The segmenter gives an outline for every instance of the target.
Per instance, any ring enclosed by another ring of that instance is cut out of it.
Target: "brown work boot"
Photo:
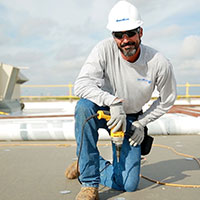
[[[76,197],[76,200],[99,200],[98,189],[99,188],[91,187],[82,187],[81,190]]]
[[[78,169],[78,173],[77,170],[77,161],[76,161],[74,162],[70,165],[68,166],[65,172],[65,174],[66,178],[70,179],[74,179],[78,178],[78,177],[80,174]]]

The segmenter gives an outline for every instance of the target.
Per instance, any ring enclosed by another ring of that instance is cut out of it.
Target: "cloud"
[[[150,44],[148,45],[152,45],[156,48],[163,49],[169,48],[169,46],[173,45],[173,42],[170,41],[172,41],[180,36],[182,29],[182,27],[178,25],[174,24],[172,24],[167,26],[161,27],[159,26],[149,30],[144,28],[144,37],[143,35],[144,42]]]
[[[171,25],[169,25],[161,28],[161,27],[156,28],[147,32],[146,37],[146,39],[151,40],[149,39],[154,40],[158,40],[158,38],[162,40],[162,39],[166,39],[166,38],[168,39],[178,35],[182,29],[179,25],[173,24]]]
[[[45,38],[45,36],[49,36],[54,28],[56,28],[57,24],[57,23],[52,20],[48,19],[38,18],[27,18],[19,27],[19,32],[20,36],[25,37],[41,37]]]
[[[184,59],[181,61],[179,60],[175,65],[175,73],[177,81],[177,83],[181,84],[184,83],[188,82],[191,83],[199,84],[200,68],[200,60],[190,59]]]
[[[105,38],[110,36],[110,32],[106,28],[108,14],[111,8],[118,0],[83,0],[71,1],[61,0],[57,1],[41,0],[1,0],[0,5],[0,62],[16,65],[28,66],[30,69],[25,71],[30,81],[27,83],[36,84],[49,84],[53,83],[61,84],[69,81],[73,83],[84,61],[96,43]],[[183,1],[176,0],[172,1],[160,0],[129,0],[134,3],[138,8],[144,21],[144,35],[142,39],[144,43],[161,51],[174,63],[176,73],[179,80],[183,78],[182,73],[192,77],[194,75],[188,69],[193,65],[197,70],[199,61],[197,53],[199,50],[199,36],[194,34],[198,31],[200,17],[198,18],[200,11],[199,0]],[[195,19],[192,15],[196,12]]]
[[[188,36],[184,39],[181,49],[181,55],[186,59],[195,59],[195,58],[200,60],[199,51],[200,53],[200,35],[190,35],[192,36]]]
[[[174,60],[175,64],[175,70],[178,83],[184,83],[188,81],[188,82],[193,83],[199,83],[200,67],[200,59],[199,55],[200,47],[200,35],[190,35],[186,37],[182,40],[182,41],[178,47],[178,51],[176,53],[176,59]]]
[[[11,42],[11,40],[7,35],[2,32],[0,32],[0,45],[2,46],[6,45]],[[3,27],[0,26],[0,30],[3,30]]]
[[[182,0],[181,2],[178,0],[169,1],[163,0],[148,0],[150,1],[142,0],[133,1],[129,1],[133,3],[139,8],[139,10],[144,21],[144,26],[147,27],[152,27],[164,24],[169,18],[171,21],[175,21],[178,17],[176,16],[182,15],[182,16],[190,14],[190,13],[199,12],[200,1],[198,0],[192,0],[188,1],[186,0]]]
[[[60,60],[68,60],[81,56],[82,52],[81,52],[83,49],[80,44],[66,44],[62,46],[61,45],[60,49],[57,49],[56,59],[59,61]]]
[[[180,69],[183,70],[190,70],[192,74],[193,71],[194,73],[194,69],[198,74],[199,77],[200,73],[199,74],[200,67],[200,59],[198,60],[194,59],[190,59],[190,60],[185,59],[184,61],[183,59],[181,66],[180,64]]]

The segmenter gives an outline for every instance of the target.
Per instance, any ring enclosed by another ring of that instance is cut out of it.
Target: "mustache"
[[[125,47],[130,45],[134,45],[135,47],[135,42],[128,42],[120,45],[121,47]]]

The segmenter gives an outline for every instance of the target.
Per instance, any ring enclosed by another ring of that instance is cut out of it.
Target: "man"
[[[142,24],[143,24],[137,9],[133,5],[126,1],[119,1],[110,11],[107,28],[112,31],[112,38],[106,39],[102,41],[94,48],[83,66],[79,75],[75,83],[75,94],[81,98],[76,106],[75,113],[75,133],[77,144],[77,155],[80,155],[79,164],[79,173],[76,172],[77,161],[67,168],[66,173],[67,178],[77,178],[80,172],[79,180],[82,184],[81,190],[75,199],[79,200],[94,200],[98,199],[98,190],[99,184],[118,190],[131,192],[136,190],[139,182],[141,154],[141,144],[144,138],[144,131],[147,124],[157,119],[169,110],[173,104],[176,98],[176,85],[171,63],[159,52],[147,46],[141,44],[141,38],[143,34]],[[113,144],[113,162],[112,164],[105,160],[100,156],[97,148],[98,132],[99,127],[109,130],[114,127],[114,132],[122,129],[125,133],[119,161],[117,163],[115,146]],[[81,133],[82,127],[86,119],[96,113],[99,110],[106,110],[110,111],[111,118],[108,122],[94,118],[90,119],[85,125],[83,137],[83,142],[81,145]],[[156,86],[159,93],[159,98],[142,114],[142,108],[150,99]]]

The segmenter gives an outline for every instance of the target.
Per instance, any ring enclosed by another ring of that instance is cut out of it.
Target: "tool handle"
[[[101,119],[106,119],[104,120],[109,121],[111,117],[110,114],[110,112],[108,111],[99,110],[97,113],[98,113],[97,119],[98,117],[99,121]],[[113,132],[112,130],[114,129],[114,126],[111,130],[111,135],[109,136],[114,137],[124,137],[124,132],[122,131]]]
[[[110,114],[110,113],[111,112],[107,111],[100,110],[97,112],[98,114],[97,118],[100,120],[101,119],[106,119],[104,120],[109,121],[111,117]]]

